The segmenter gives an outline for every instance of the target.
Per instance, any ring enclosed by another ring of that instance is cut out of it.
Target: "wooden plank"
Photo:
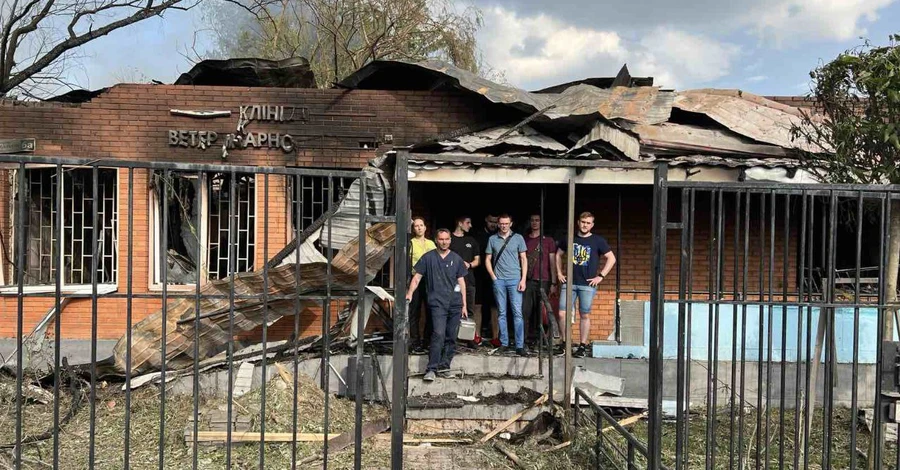
[[[514,463],[517,467],[522,468],[526,468],[521,462],[518,456],[513,452],[505,446],[498,442],[494,442],[494,447],[502,453]]]
[[[440,444],[470,444],[474,441],[470,439],[462,438],[417,438],[410,434],[404,434],[403,442],[406,444],[421,444],[425,443]],[[391,439],[391,434],[387,433],[379,434],[374,437],[380,441],[386,441]]]
[[[328,443],[330,452],[336,452],[353,445],[355,440],[353,431],[348,431],[336,437],[329,439]],[[363,424],[362,437],[364,439],[371,437],[390,429],[390,422],[386,419],[385,419]]]
[[[647,416],[647,411],[638,415],[632,416],[618,421],[619,426],[624,427],[636,423],[642,419]],[[608,431],[616,429],[615,426],[609,426],[602,429],[602,433],[606,433]]]
[[[329,452],[337,452],[355,444],[354,431],[349,431],[328,440]],[[363,440],[374,436],[390,429],[390,423],[389,419],[384,419],[377,421],[363,424],[362,435]],[[302,465],[314,462],[323,458],[323,454],[316,454],[303,459],[297,463]]]
[[[865,285],[878,284],[880,279],[876,277],[863,277],[859,278],[860,285]],[[835,284],[842,285],[846,284],[853,285],[857,282],[855,278],[837,278],[834,280]]]
[[[522,410],[483,437],[479,442],[483,443],[488,441],[520,419],[526,413],[531,409],[544,403],[548,399],[548,395],[544,394],[531,405]]]
[[[592,398],[596,405],[602,407],[629,408],[648,409],[648,403],[647,399],[627,398],[623,397],[601,396],[597,396]]]
[[[276,362],[274,364],[280,376],[285,383],[290,386],[294,386],[294,379],[291,373],[283,367],[280,363]]]
[[[565,448],[570,446],[572,442],[571,441],[567,441],[560,444],[554,446],[546,450],[546,452],[551,452]]]
[[[198,431],[197,436],[197,442],[204,442],[227,443],[227,432],[221,431]],[[248,431],[240,432],[236,431],[231,433],[231,443],[248,442],[259,442],[261,439],[261,433]],[[265,442],[293,442],[293,433],[273,432],[267,432],[265,435]],[[321,433],[297,433],[296,442],[323,442],[326,436]],[[193,441],[193,432],[185,432],[186,441]],[[341,434],[333,433],[328,435],[329,439],[337,437]]]

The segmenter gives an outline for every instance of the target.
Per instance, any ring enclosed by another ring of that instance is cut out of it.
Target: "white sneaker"
[[[424,376],[423,380],[427,382],[433,382],[436,378],[436,373],[433,371],[428,371]]]

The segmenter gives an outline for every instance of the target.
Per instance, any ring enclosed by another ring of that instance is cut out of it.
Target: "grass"
[[[124,468],[125,394],[118,385],[102,385],[97,389],[93,469]],[[159,460],[160,396],[158,388],[148,386],[132,392],[130,421],[131,438],[128,454],[132,468],[157,468]],[[192,468],[193,447],[191,442],[185,443],[185,428],[193,417],[193,400],[192,396],[168,394],[165,404],[164,468],[177,469]],[[61,469],[89,469],[90,409],[86,398],[81,408],[59,433],[59,460]],[[288,432],[292,429],[293,391],[278,376],[266,386],[266,432]],[[298,418],[296,424],[298,432],[323,433],[324,393],[308,378],[301,375],[297,400]],[[15,380],[1,379],[0,385],[0,435],[0,445],[15,442]],[[23,408],[23,437],[38,435],[53,425],[53,405],[28,401]],[[354,420],[354,401],[333,397],[330,401],[330,433],[352,431]],[[53,455],[53,438],[23,446],[23,468],[46,468]],[[252,431],[259,431],[261,391],[256,390],[234,400],[234,413],[250,417]],[[259,468],[259,444],[252,443],[231,446],[232,468]],[[291,468],[292,448],[290,443],[265,444],[265,468]],[[197,455],[199,469],[224,469],[226,461],[226,448],[222,446],[199,445]],[[364,446],[363,461],[364,468],[386,468],[389,464],[389,447],[379,446],[369,439]],[[352,446],[345,451],[331,454],[329,460],[329,468],[341,469],[354,467]],[[199,411],[205,412],[224,408],[227,404],[224,398],[201,397]],[[297,460],[321,453],[321,444],[297,443]],[[387,417],[384,407],[367,405],[364,410],[364,420],[369,421]],[[0,469],[13,467],[12,449],[0,450]],[[60,413],[65,414],[71,401],[65,394],[60,400]]]
[[[122,468],[124,464],[125,395],[118,384],[101,384],[97,390],[93,469]],[[770,413],[768,438],[766,442],[766,414],[762,414],[763,425],[757,457],[757,412],[750,410],[743,414],[743,445],[740,449],[744,468],[765,467],[767,449],[769,468],[793,468],[795,415],[791,410],[784,413],[783,465],[778,459],[782,449],[779,431],[781,416],[775,409]],[[131,440],[128,452],[132,468],[157,468],[159,460],[160,396],[158,387],[148,386],[131,392]],[[549,445],[527,441],[523,444],[509,447],[531,469],[550,470],[594,467],[596,442],[593,425],[579,427],[573,446],[548,453]],[[194,458],[191,442],[185,442],[184,432],[193,415],[192,396],[169,394],[165,400],[164,468],[190,469]],[[61,469],[87,469],[90,443],[90,411],[86,396],[82,407],[59,432],[59,459]],[[870,435],[866,427],[852,418],[850,409],[840,408],[833,411],[831,468],[850,468],[850,428],[857,425],[857,468],[865,468]],[[293,390],[278,376],[266,385],[266,432],[290,432],[293,426]],[[302,376],[298,382],[297,432],[323,433],[324,394],[312,380]],[[730,410],[725,406],[716,416],[716,469],[737,467],[739,419],[735,418],[733,442]],[[454,448],[460,468],[513,468],[513,464],[489,443]],[[707,416],[696,411],[690,416],[687,450],[691,468],[705,468],[707,452]],[[15,380],[0,377],[0,445],[15,442]],[[23,409],[23,437],[37,435],[47,430],[53,421],[53,406],[28,399]],[[354,402],[333,396],[330,401],[330,433],[352,431],[354,419]],[[53,438],[23,446],[23,468],[42,469],[52,462]],[[371,469],[390,468],[390,449],[386,443],[370,439],[363,446],[363,468]],[[234,400],[234,413],[251,418],[251,431],[259,431],[261,391],[256,390]],[[251,443],[231,446],[231,467],[239,469],[259,468],[259,444]],[[264,468],[291,468],[291,443],[271,443],[264,446]],[[809,468],[821,468],[823,452],[823,419],[821,408],[814,417],[809,446]],[[198,469],[224,469],[226,462],[226,447],[199,445],[197,455]],[[674,468],[676,423],[666,421],[663,428],[663,464]],[[343,451],[329,454],[329,469],[353,468],[353,446]],[[203,413],[223,409],[227,402],[221,398],[201,396],[199,410]],[[321,453],[321,443],[297,443],[297,460]],[[613,446],[625,452],[624,440],[613,431],[604,435],[607,452],[614,455]],[[363,419],[370,421],[388,417],[385,409],[377,405],[366,405]],[[884,447],[884,468],[894,468],[897,446],[891,443]],[[631,426],[631,430],[641,442],[647,442],[646,420]],[[0,469],[13,468],[12,449],[1,449]],[[63,393],[60,400],[60,414],[67,412],[71,398]],[[621,459],[615,462],[603,461],[603,468],[624,468]],[[304,467],[312,468],[322,465],[320,461]],[[639,468],[646,463],[639,459]]]

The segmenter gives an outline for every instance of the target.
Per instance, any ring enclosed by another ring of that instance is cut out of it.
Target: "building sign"
[[[239,116],[236,133],[230,133],[220,136],[217,132],[209,130],[183,129],[169,129],[167,135],[169,146],[175,146],[204,149],[215,146],[221,146],[224,150],[252,148],[257,149],[279,149],[288,154],[295,150],[294,139],[290,134],[277,132],[251,132],[245,131],[245,127],[252,122],[270,122],[274,123],[295,122],[307,122],[309,118],[309,109],[305,107],[260,104],[260,105],[239,106]],[[203,119],[231,114],[226,111],[215,112],[171,110],[173,114]]]
[[[0,139],[0,154],[18,153],[25,152],[34,152],[36,147],[36,140],[32,138],[33,139]]]

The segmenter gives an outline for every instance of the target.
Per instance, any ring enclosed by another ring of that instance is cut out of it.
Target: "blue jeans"
[[[493,289],[498,308],[498,318],[500,338],[501,343],[504,347],[509,345],[509,338],[507,322],[507,298],[512,308],[515,335],[515,344],[516,348],[524,348],[524,323],[522,311],[522,305],[523,293],[517,290],[520,279],[498,279],[493,282]]]
[[[592,303],[596,293],[597,288],[586,285],[574,285],[572,294],[573,296],[573,305],[577,301],[581,315],[588,315],[591,310]],[[560,291],[559,310],[562,312],[566,311],[566,292],[567,284],[562,284]]]

